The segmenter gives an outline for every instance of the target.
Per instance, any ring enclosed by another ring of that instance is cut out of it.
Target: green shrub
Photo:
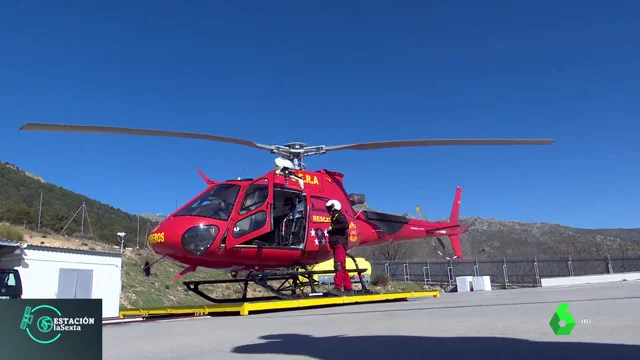
[[[22,241],[24,238],[23,232],[13,226],[5,224],[0,224],[0,240]]]
[[[390,284],[390,278],[388,275],[384,274],[377,274],[373,276],[371,280],[371,284],[374,286],[379,286],[383,287],[386,286]]]

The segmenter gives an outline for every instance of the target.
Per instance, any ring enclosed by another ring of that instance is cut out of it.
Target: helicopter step
[[[307,298],[292,300],[284,300],[249,302],[200,306],[191,306],[123,309],[119,314],[119,319],[132,318],[136,318],[145,320],[162,319],[176,316],[180,317],[187,316],[191,317],[218,314],[229,314],[234,313],[245,316],[255,312],[287,310],[357,304],[406,301],[410,299],[430,297],[439,298],[439,291],[435,290],[431,291],[407,292],[333,297]],[[123,321],[113,321],[113,323],[119,323]]]
[[[368,288],[363,275],[369,269],[360,269],[356,264],[356,269],[348,269],[347,271],[351,273],[357,273],[361,289],[342,294],[335,294],[331,292],[319,292],[316,287],[321,284],[313,277],[316,275],[322,275],[335,274],[337,270],[327,270],[313,271],[306,268],[299,268],[288,271],[274,272],[263,271],[259,272],[250,272],[243,278],[215,280],[204,280],[184,281],[183,283],[188,290],[213,303],[220,304],[277,300],[291,300],[311,297],[350,296],[357,295],[376,294]],[[242,296],[238,298],[224,299],[216,298],[209,295],[199,288],[203,285],[212,285],[229,284],[231,283],[243,285]],[[248,288],[249,284],[256,284],[274,295],[268,296],[248,297]],[[305,293],[306,288],[310,291]]]

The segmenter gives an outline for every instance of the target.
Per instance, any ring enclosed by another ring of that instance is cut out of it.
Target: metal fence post
[[[479,267],[478,260],[479,259],[475,258],[474,275],[475,276],[477,277],[480,276],[479,273]]]
[[[408,261],[405,261],[404,265],[403,263],[404,280],[405,282],[409,282],[410,278],[409,267]]]
[[[423,271],[424,283],[426,285],[429,283],[431,283],[431,275],[430,270],[429,261],[427,261],[427,266],[425,267],[423,267]]]
[[[534,260],[533,264],[535,277],[536,285],[536,287],[539,287],[541,285],[540,282],[539,270],[538,268],[537,257],[534,256]]]
[[[503,269],[504,281],[505,289],[507,289],[509,288],[509,284],[507,268],[506,257],[503,257]]]
[[[607,254],[606,257],[606,264],[608,271],[609,274],[613,274],[614,272],[612,266],[612,264],[611,259],[609,254]]]
[[[452,261],[450,260],[449,259],[448,274],[449,285],[452,285],[454,281],[454,277],[452,265]]]
[[[573,276],[574,274],[572,266],[571,255],[569,255],[568,258],[568,264],[569,276]]]

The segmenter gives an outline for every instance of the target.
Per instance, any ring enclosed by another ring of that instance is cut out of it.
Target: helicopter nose
[[[193,255],[200,256],[212,245],[220,231],[218,226],[214,225],[197,225],[199,226],[192,227],[185,231],[181,237],[181,244],[184,249]]]
[[[167,219],[153,231],[148,240],[149,244],[156,253],[174,256],[200,256],[205,253],[214,242],[220,233],[220,227],[212,223],[202,223],[200,218],[181,218]]]

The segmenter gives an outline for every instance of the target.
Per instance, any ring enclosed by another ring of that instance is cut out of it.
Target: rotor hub
[[[283,146],[288,148],[292,150],[293,151],[303,151],[308,145],[304,143],[300,142],[293,142],[285,144]]]
[[[306,156],[326,154],[326,146],[322,145],[316,146],[309,146],[305,143],[299,142],[292,142],[282,145],[271,145],[271,153],[279,155],[283,158],[291,161],[294,169],[301,170],[305,168],[305,164],[301,160]]]

